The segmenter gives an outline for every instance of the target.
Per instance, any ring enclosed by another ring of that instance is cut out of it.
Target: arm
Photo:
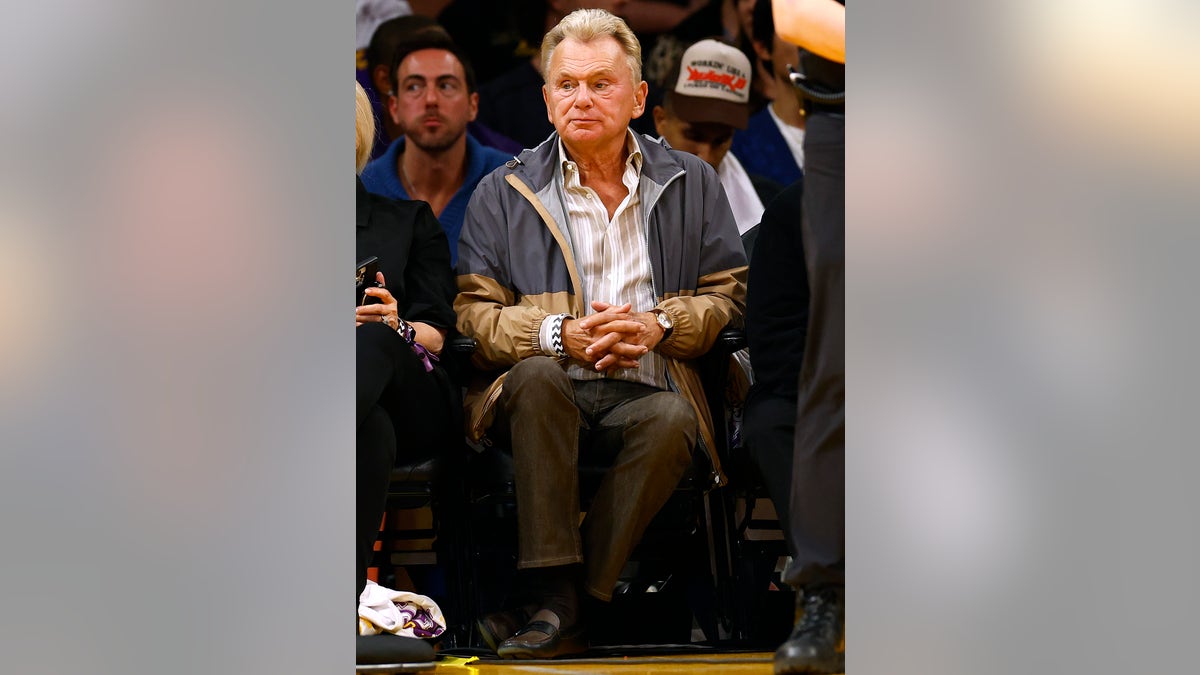
[[[517,305],[508,270],[508,230],[507,217],[500,207],[500,176],[494,173],[485,178],[476,189],[469,203],[460,237],[457,285],[458,293],[454,303],[460,333],[478,340],[478,348],[472,358],[476,366],[486,370],[510,366],[527,357],[542,354],[538,338],[541,324],[547,313],[544,309],[531,305]]]
[[[747,267],[745,254],[728,200],[715,171],[705,163],[700,162],[701,182],[688,184],[689,189],[699,188],[699,195],[691,194],[687,198],[703,200],[699,278],[694,295],[682,295],[665,299],[656,307],[668,314],[673,324],[671,336],[656,345],[657,351],[670,358],[691,359],[701,356],[710,349],[720,331],[729,324],[742,325],[745,309]]]
[[[456,317],[453,306],[456,291],[454,275],[451,269],[447,236],[428,205],[418,201],[419,208],[414,226],[413,243],[405,270],[405,285],[409,301],[408,307],[400,308],[400,315],[412,324],[416,332],[416,341],[435,354],[440,354],[448,329],[455,325]]]
[[[833,0],[773,0],[773,16],[777,34],[785,40],[819,56],[840,63],[845,63],[845,7]]]
[[[801,230],[802,181],[790,186],[768,205],[758,229],[759,236],[754,248],[748,286],[746,334],[756,381],[755,387],[794,398],[806,341],[810,298]]]

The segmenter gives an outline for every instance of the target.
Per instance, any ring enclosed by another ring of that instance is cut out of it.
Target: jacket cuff
[[[686,319],[686,313],[659,305],[652,309],[665,313],[670,318],[672,325],[672,329],[670,335],[665,336],[656,346],[655,351],[662,347],[672,345],[681,333],[689,329],[687,327],[681,332],[681,327],[689,325]]]
[[[565,313],[548,315],[542,320],[539,330],[538,340],[539,348],[542,354],[555,357],[563,357],[567,355],[563,344],[562,331],[562,326],[565,320],[572,317]]]

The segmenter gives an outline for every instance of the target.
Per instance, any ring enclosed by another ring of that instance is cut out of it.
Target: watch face
[[[673,326],[671,319],[666,314],[662,312],[657,312],[656,317],[657,321],[660,326],[665,329],[669,329]]]

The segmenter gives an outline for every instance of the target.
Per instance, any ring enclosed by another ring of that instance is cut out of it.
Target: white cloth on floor
[[[360,635],[373,635],[385,632],[408,637],[425,638],[437,637],[446,630],[446,621],[438,605],[429,597],[409,592],[389,589],[369,580],[361,595],[358,610]]]

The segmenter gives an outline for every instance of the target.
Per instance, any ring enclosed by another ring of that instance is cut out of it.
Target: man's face
[[[389,105],[393,121],[402,128],[407,141],[428,152],[434,153],[446,150],[462,137],[469,122],[475,119],[478,108],[478,93],[468,94],[465,73],[462,65],[452,53],[439,49],[426,49],[411,53],[402,62],[397,73],[397,90]]]
[[[657,131],[673,148],[696,155],[716,169],[730,148],[734,131],[732,126],[719,123],[689,123],[666,110],[663,106],[656,106],[653,111]]]
[[[542,88],[549,119],[568,147],[577,150],[602,147],[624,137],[630,121],[643,113],[647,88],[645,81],[634,84],[625,53],[615,38],[606,36],[585,43],[572,39],[565,40],[556,47],[549,64],[547,82]]]

